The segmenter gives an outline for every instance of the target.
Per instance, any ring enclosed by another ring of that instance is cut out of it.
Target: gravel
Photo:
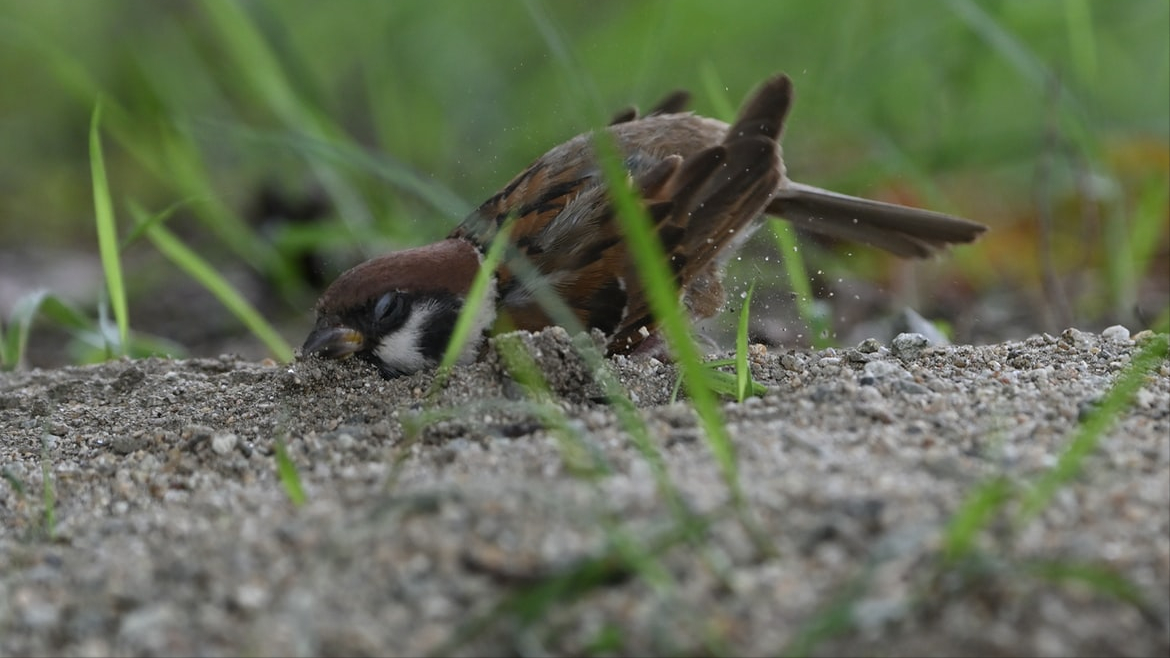
[[[493,349],[477,364],[458,369],[432,399],[430,372],[386,382],[361,362],[250,363],[233,358],[129,361],[0,375],[0,653],[77,655],[562,654],[769,654],[809,646],[815,654],[1165,655],[1170,647],[1170,365],[1163,361],[1087,460],[1085,469],[1031,522],[1016,526],[1012,502],[978,536],[976,557],[956,563],[941,552],[946,524],[974,488],[999,480],[1022,487],[1055,466],[1081,420],[1093,410],[1147,335],[1112,326],[1099,336],[1074,330],[990,346],[944,346],[916,334],[820,352],[751,350],[753,376],[771,389],[765,397],[723,405],[747,512],[736,514],[723,473],[689,405],[671,401],[676,369],[657,360],[612,359],[608,364],[635,401],[657,458],[640,451],[563,329],[514,335],[536,359],[552,393],[538,403],[524,394]],[[541,584],[593,564],[600,584],[587,591],[536,604]],[[276,467],[278,445],[296,466],[306,503],[294,505]],[[1094,574],[1115,574],[1137,588],[1131,600],[1109,595],[1106,576],[1087,586]],[[690,511],[710,521],[691,538],[679,538],[677,520]],[[656,476],[660,467],[677,489],[677,500],[665,493]],[[831,633],[834,619],[849,619],[849,628]]]

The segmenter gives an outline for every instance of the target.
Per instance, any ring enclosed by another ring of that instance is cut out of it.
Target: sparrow
[[[538,299],[538,289],[553,290],[586,330],[598,329],[606,336],[608,353],[638,353],[656,337],[656,324],[622,233],[595,152],[595,135],[585,132],[543,154],[474,211],[441,242],[374,257],[341,274],[323,293],[316,306],[316,324],[302,346],[302,355],[343,358],[355,355],[374,364],[386,379],[436,366],[443,353],[473,280],[496,233],[510,221],[506,253],[489,286],[488,297],[474,321],[473,338],[459,356],[462,363],[473,361],[488,334],[510,330],[538,330],[555,323]],[[643,117],[633,109],[619,112],[605,129],[615,145],[667,258],[685,308],[694,319],[715,316],[724,302],[721,274],[727,260],[770,215],[780,217],[807,231],[875,246],[904,257],[925,257],[950,244],[971,242],[987,229],[984,225],[949,215],[844,195],[792,181],[786,176],[779,139],[793,99],[793,82],[783,73],[764,81],[744,102],[733,125],[685,111],[689,95],[675,91]]]

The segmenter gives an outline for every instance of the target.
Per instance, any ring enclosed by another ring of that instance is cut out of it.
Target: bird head
[[[469,289],[482,260],[482,254],[471,242],[461,239],[448,239],[434,244],[384,255],[364,262],[343,273],[324,292],[316,305],[317,321],[302,347],[302,354],[338,359],[356,356],[373,363],[386,378],[404,375],[437,365],[445,350]],[[472,337],[461,356],[461,362],[473,358],[484,331],[494,320],[495,309],[490,297],[477,318]]]

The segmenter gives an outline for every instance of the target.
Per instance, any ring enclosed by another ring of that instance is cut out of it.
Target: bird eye
[[[405,302],[402,295],[392,292],[388,292],[379,298],[374,308],[374,316],[377,321],[384,321],[392,318],[400,314],[404,308]]]

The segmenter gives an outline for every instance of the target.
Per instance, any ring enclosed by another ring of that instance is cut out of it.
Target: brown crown
[[[319,314],[332,314],[360,305],[393,290],[417,292],[439,291],[465,295],[480,265],[481,255],[474,245],[464,239],[448,239],[433,244],[383,255],[364,262],[343,273],[323,293],[317,305]]]

